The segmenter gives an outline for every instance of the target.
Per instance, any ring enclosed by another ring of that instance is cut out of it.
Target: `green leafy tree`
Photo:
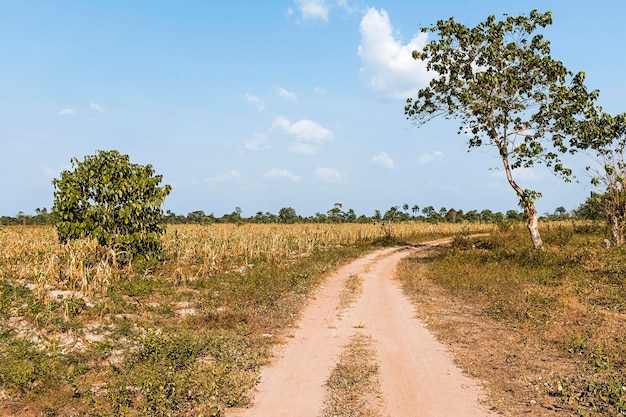
[[[446,212],[444,216],[446,221],[450,223],[456,223],[459,216],[459,212],[453,208],[451,208]]]
[[[333,208],[329,209],[327,213],[327,217],[329,222],[332,223],[342,223],[344,220],[345,214],[342,209],[342,203],[335,203]]]
[[[398,220],[400,212],[398,206],[392,206],[385,214],[383,219],[387,221],[387,225],[386,236],[389,240],[393,238],[393,223]]]
[[[590,112],[586,121],[581,124],[577,144],[581,148],[595,151],[595,166],[590,166],[586,168],[593,173],[592,184],[603,189],[603,193],[599,197],[601,207],[609,224],[614,243],[619,246],[626,242],[626,113],[612,116],[603,112],[600,107]]]
[[[574,139],[578,123],[593,104],[597,96],[597,91],[589,93],[584,86],[584,73],[573,74],[559,61],[550,56],[550,43],[537,30],[552,24],[551,12],[543,13],[534,10],[527,16],[507,16],[499,22],[493,15],[475,27],[469,28],[451,18],[420,30],[435,33],[439,36],[427,44],[422,51],[413,51],[413,59],[425,61],[428,69],[435,74],[429,85],[418,91],[417,98],[406,99],[405,116],[419,126],[439,116],[460,120],[459,132],[469,136],[468,147],[473,148],[488,145],[497,149],[508,182],[518,196],[520,205],[526,213],[531,240],[537,249],[542,246],[535,200],[541,196],[539,192],[523,188],[515,178],[515,169],[532,167],[542,162],[568,182],[573,174],[560,160],[560,155],[569,150],[567,141]]]
[[[139,255],[145,256],[158,253],[161,249],[160,236],[164,231],[159,224],[163,221],[162,203],[171,190],[171,186],[167,185],[159,186],[162,180],[162,175],[155,175],[152,165],[139,165],[130,162],[128,155],[122,155],[117,151],[100,151],[96,155],[86,156],[82,162],[75,158],[71,159],[73,170],[62,171],[60,178],[53,179],[54,191],[53,220],[61,242],[86,237],[96,238],[100,245],[112,248],[118,253],[124,252],[130,255]]]
[[[291,207],[280,208],[278,215],[278,219],[279,218],[281,223],[289,224],[293,224],[294,223],[298,220],[298,216],[296,210]]]
[[[591,192],[590,196],[586,199],[584,203],[580,204],[578,208],[574,210],[574,217],[578,219],[587,220],[602,220],[606,219],[605,211],[603,205],[604,196],[595,192]]]

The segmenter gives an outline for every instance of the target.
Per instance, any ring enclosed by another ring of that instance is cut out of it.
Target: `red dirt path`
[[[392,249],[378,250],[339,269],[328,278],[304,310],[299,326],[285,343],[277,348],[272,364],[264,369],[250,408],[227,410],[226,417],[317,417],[321,415],[326,389],[326,382],[350,336],[358,332],[372,337],[378,363],[381,392],[376,404],[380,416],[461,417],[496,416],[481,400],[484,396],[479,383],[467,377],[454,365],[452,356],[444,345],[440,344],[415,316],[414,308],[393,279],[395,267],[400,259],[419,249]],[[355,274],[362,278],[362,294],[346,310],[337,310],[345,280]]]

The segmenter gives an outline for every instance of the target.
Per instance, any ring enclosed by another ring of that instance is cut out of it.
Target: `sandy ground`
[[[492,416],[497,415],[481,402],[484,396],[480,383],[466,376],[455,366],[451,355],[444,345],[440,344],[415,316],[415,309],[392,278],[397,262],[419,248],[378,250],[343,267],[330,276],[305,308],[299,325],[283,345],[278,346],[272,364],[263,370],[251,407],[244,409],[231,409],[226,412],[226,417],[316,417],[321,415],[326,389],[326,383],[351,335],[359,332],[373,338],[378,363],[381,394],[376,403],[381,416],[459,417]],[[343,311],[338,309],[340,297],[346,279],[355,273],[363,279],[363,291],[356,301]]]

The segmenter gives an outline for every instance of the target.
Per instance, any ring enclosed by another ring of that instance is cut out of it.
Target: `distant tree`
[[[356,221],[356,222],[362,224],[372,223],[373,219],[370,218],[363,214],[359,216],[358,217]]]
[[[36,208],[35,211],[36,215],[32,217],[31,218],[30,220],[32,224],[39,225],[49,224],[50,222],[50,215],[45,207],[41,208]]]
[[[603,205],[604,196],[593,191],[588,198],[573,211],[575,219],[588,220],[606,220],[606,214]]]
[[[375,210],[373,217],[372,217],[374,221],[378,221],[382,220],[381,210]]]
[[[317,223],[325,223],[329,220],[328,219],[327,215],[319,212],[316,212],[315,215],[312,220]]]
[[[394,238],[393,237],[393,223],[397,221],[399,216],[399,210],[398,206],[393,206],[388,210],[387,210],[385,214],[383,219],[387,222],[386,235],[388,239]]]
[[[345,222],[350,223],[356,223],[357,221],[357,216],[355,212],[351,207],[346,214],[345,212],[344,220]]]
[[[332,223],[340,223],[344,221],[344,215],[345,215],[342,209],[342,203],[335,203],[333,207],[327,213],[328,217],[328,221]]]
[[[240,207],[236,207],[234,211],[229,214],[225,214],[219,219],[219,223],[231,223],[240,225],[244,223],[244,219],[242,216],[242,210]]]
[[[456,223],[457,221],[458,213],[455,209],[451,208],[446,212],[444,216],[446,221],[450,223]]]
[[[53,210],[54,222],[61,242],[84,237],[91,237],[96,239],[100,245],[136,255],[153,255],[161,250],[160,236],[164,231],[159,224],[164,220],[161,205],[171,190],[170,185],[159,186],[162,180],[162,175],[156,175],[152,166],[131,163],[128,156],[114,151],[98,151],[96,155],[85,157],[83,161],[73,158],[72,163],[73,170],[62,171],[60,178],[52,180],[55,189]]]
[[[423,125],[437,116],[460,119],[459,132],[469,136],[469,148],[491,145],[497,149],[507,180],[517,195],[528,220],[527,225],[534,248],[542,247],[535,201],[541,193],[521,187],[515,178],[515,169],[532,167],[543,162],[567,182],[573,173],[562,164],[558,155],[567,151],[566,139],[575,137],[578,121],[583,118],[597,96],[597,92],[588,93],[584,85],[584,73],[573,74],[560,62],[550,57],[550,43],[536,32],[539,27],[544,28],[552,23],[552,12],[540,13],[533,9],[529,16],[505,16],[505,20],[497,21],[493,15],[472,29],[456,22],[454,18],[439,21],[431,27],[421,28],[422,32],[432,32],[439,35],[424,47],[423,51],[413,51],[413,58],[427,62],[427,69],[436,74],[429,86],[418,91],[416,99],[408,98],[404,114],[418,125]]]
[[[582,126],[577,145],[582,148],[595,150],[596,166],[586,168],[593,173],[592,184],[603,189],[600,202],[610,227],[614,243],[619,246],[626,242],[626,113],[614,116],[605,113],[599,108],[591,112],[588,118]]]
[[[280,208],[278,215],[278,217],[281,223],[289,224],[293,224],[297,221],[298,217],[296,210],[290,207]]]
[[[187,218],[187,222],[195,224],[201,224],[207,222],[207,217],[203,210],[199,210],[188,213]]]
[[[554,218],[558,220],[566,219],[568,217],[567,214],[567,210],[562,206],[560,206],[556,208],[554,212]]]
[[[480,214],[477,210],[471,210],[467,212],[466,212],[464,216],[464,219],[472,223],[479,223],[481,219],[481,215]]]
[[[488,209],[484,209],[484,210],[480,212],[480,221],[483,223],[489,224],[494,223],[496,219],[494,213],[490,210]]]
[[[439,216],[437,212],[434,208],[433,206],[427,206],[422,208],[422,212],[423,214],[429,222],[433,223],[437,223],[439,220]]]
[[[416,217],[416,216],[419,211],[420,207],[417,205],[413,205],[412,209],[411,209],[413,213],[414,217]]]
[[[524,220],[524,215],[515,210],[508,210],[505,214],[505,219],[508,221],[518,222]]]
[[[16,217],[17,217],[19,223],[23,224],[21,225],[26,225],[29,221],[30,216],[22,211],[19,211]]]

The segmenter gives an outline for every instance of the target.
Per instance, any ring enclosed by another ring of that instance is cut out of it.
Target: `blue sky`
[[[624,52],[626,2],[608,0],[590,1],[393,1],[387,0],[183,1],[139,0],[49,1],[11,0],[0,3],[0,142],[0,215],[33,214],[36,208],[53,206],[52,179],[70,167],[70,158],[94,154],[99,149],[115,149],[130,156],[133,162],[152,165],[174,189],[163,206],[181,215],[198,209],[219,216],[240,207],[245,217],[290,206],[304,216],[329,210],[337,202],[366,216],[402,204],[463,209],[518,210],[516,195],[496,168],[500,162],[491,148],[468,151],[465,138],[458,135],[455,121],[438,120],[418,129],[403,117],[404,101],[429,81],[421,66],[411,58],[411,52],[427,41],[418,29],[450,17],[472,27],[491,14],[526,14],[533,8],[553,11],[554,24],[543,31],[552,44],[552,55],[574,72],[586,71],[588,88],[601,90],[599,102],[611,114],[625,111]],[[556,207],[576,208],[593,190],[583,169],[591,157],[581,154],[570,161],[580,183],[565,184],[543,167],[517,173],[522,186],[544,193],[537,205],[540,213],[553,212]]]

